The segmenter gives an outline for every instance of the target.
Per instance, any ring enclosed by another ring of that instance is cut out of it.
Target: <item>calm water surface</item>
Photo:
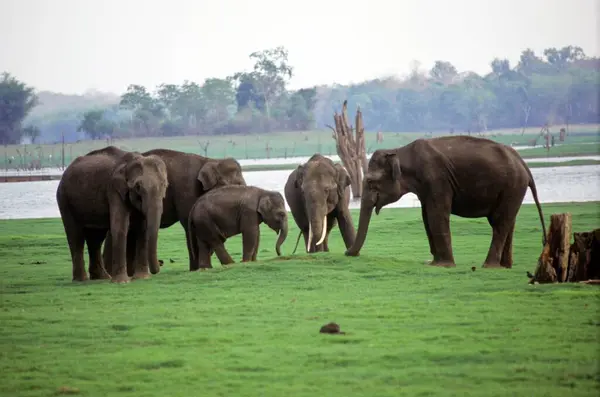
[[[531,169],[538,191],[539,197],[542,203],[563,202],[600,201],[600,165],[553,167]],[[56,190],[59,180],[51,181],[8,183],[0,183],[0,219],[14,219],[60,217],[56,201]],[[288,177],[290,170],[280,171],[262,171],[244,172],[244,176],[248,184],[271,190],[278,190],[283,196],[283,189]],[[420,203],[414,194],[407,194],[398,201],[386,207],[418,207]],[[529,189],[524,199],[524,203],[534,203]],[[360,208],[360,201],[351,201],[350,208]]]

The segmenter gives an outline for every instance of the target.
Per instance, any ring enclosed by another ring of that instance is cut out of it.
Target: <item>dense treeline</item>
[[[560,49],[548,48],[539,56],[529,49],[524,50],[517,65],[512,67],[507,59],[494,59],[490,64],[490,73],[484,76],[469,72],[460,73],[450,62],[437,61],[430,71],[423,71],[416,65],[406,78],[383,78],[352,85],[320,86],[293,91],[286,89],[293,72],[286,49],[281,47],[253,53],[254,68],[225,78],[209,78],[201,84],[187,81],[180,85],[164,83],[153,90],[133,83],[114,105],[100,107],[83,112],[64,112],[22,122],[37,102],[34,90],[5,73],[0,81],[0,139],[5,143],[14,143],[27,136],[45,141],[58,141],[63,133],[68,141],[89,137],[95,139],[107,137],[201,135],[304,130],[323,127],[331,122],[333,113],[339,110],[342,102],[347,98],[351,114],[359,104],[362,110],[366,131],[440,131],[474,132],[500,128],[522,128],[537,124],[599,123],[600,59],[587,57],[580,47],[568,46]]]

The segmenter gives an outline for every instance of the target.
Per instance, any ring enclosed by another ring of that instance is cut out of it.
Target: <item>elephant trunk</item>
[[[327,225],[327,218],[326,214],[321,217],[317,214],[313,214],[310,218],[309,225],[309,235],[306,250],[310,253],[310,249],[313,242],[315,242],[315,246],[322,244],[324,240],[326,235]]]
[[[323,197],[321,192],[316,188],[313,188],[305,192],[306,213],[308,214],[309,222],[309,235],[306,249],[309,253],[313,243],[317,246],[323,243],[326,236],[327,224],[327,211],[326,202]]]
[[[367,233],[373,210],[375,205],[375,201],[372,197],[372,194],[366,193],[365,194],[363,190],[363,195],[361,201],[360,213],[358,229],[354,242],[350,248],[346,251],[346,255],[351,256],[358,256],[361,249],[365,241]]]
[[[160,272],[160,266],[157,254],[157,245],[158,235],[162,213],[162,208],[153,209],[153,210],[146,214],[146,224],[145,237],[147,244],[147,252],[149,264],[149,269],[152,274],[156,274]]]
[[[286,239],[287,238],[288,230],[288,226],[287,219],[283,219],[279,232],[278,238],[276,244],[276,252],[278,256],[281,256],[281,246]]]

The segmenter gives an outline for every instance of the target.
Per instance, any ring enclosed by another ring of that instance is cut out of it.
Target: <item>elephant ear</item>
[[[113,172],[111,180],[113,190],[117,192],[123,201],[127,201],[128,193],[131,190],[139,186],[135,184],[136,180],[134,176],[136,168],[141,168],[141,164],[137,160],[141,155],[138,153],[132,152],[125,155],[122,162],[116,166]]]
[[[401,166],[400,161],[397,154],[392,152],[393,153],[387,153],[386,155],[388,162],[390,165],[392,172],[392,179],[395,180],[399,180],[401,175]]]
[[[258,213],[262,218],[264,220],[273,209],[273,201],[270,195],[268,194],[262,194],[258,201],[257,211]]]
[[[197,178],[202,185],[204,191],[208,191],[216,186],[218,182],[218,162],[207,162],[200,170],[198,174]]]
[[[294,184],[296,188],[301,188],[303,180],[304,174],[304,167],[303,165],[299,165],[296,170],[296,178]]]
[[[338,191],[338,196],[342,198],[347,187],[351,184],[351,180],[349,175],[345,168],[340,164],[335,164],[335,168],[337,173],[336,175],[336,179]]]

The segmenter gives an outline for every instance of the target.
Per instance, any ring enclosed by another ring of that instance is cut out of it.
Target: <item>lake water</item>
[[[600,165],[588,165],[584,166],[576,166],[533,168],[531,170],[535,180],[539,197],[542,203],[563,202],[600,201]],[[55,197],[58,180],[49,181],[10,183],[0,183],[0,219],[14,219],[60,217]],[[260,171],[244,172],[244,176],[248,184],[271,190],[278,190],[283,196],[283,189],[288,177],[290,170],[280,171]],[[398,201],[386,207],[419,207],[420,203],[414,194],[407,194]],[[523,203],[534,203],[529,188]],[[350,208],[360,208],[360,202],[353,200],[350,204]],[[545,159],[541,161],[555,161]],[[600,156],[590,156],[599,158]]]
[[[302,164],[309,159],[309,156],[300,156],[296,157],[263,159],[237,159],[241,166],[256,165]],[[0,176],[5,175],[62,175],[63,170],[59,168],[45,168],[38,170],[31,170],[0,169]],[[588,156],[564,157],[551,157],[533,158],[525,159],[526,163],[545,162],[563,162],[575,160],[600,160],[600,155],[590,155]],[[325,155],[323,156],[329,158],[335,161],[341,161],[338,155]],[[369,154],[366,158],[370,158]]]

